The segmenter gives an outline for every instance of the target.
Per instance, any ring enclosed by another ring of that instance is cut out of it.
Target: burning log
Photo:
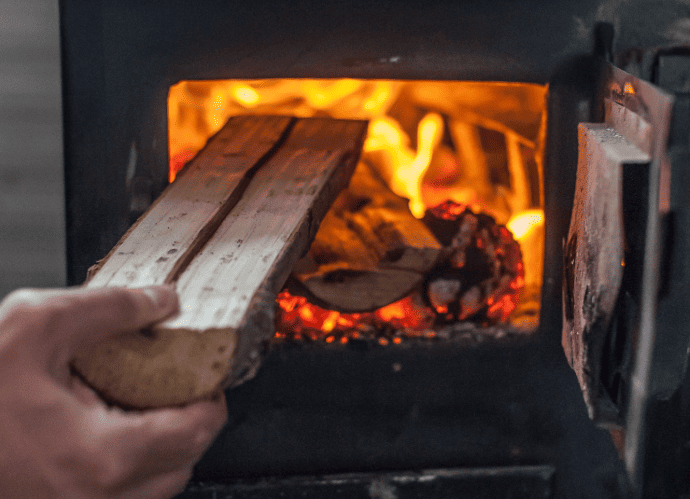
[[[497,338],[505,334],[521,334],[525,329],[512,323],[506,324],[509,315],[514,311],[523,291],[524,271],[520,248],[507,228],[496,223],[492,217],[482,213],[474,213],[464,205],[448,201],[426,212],[424,221],[444,245],[434,266],[427,272],[424,284],[407,295],[402,299],[371,312],[347,313],[320,307],[311,297],[295,296],[293,286],[285,290],[277,298],[280,307],[277,338],[345,343],[355,339],[376,340],[379,344],[400,343],[403,338],[472,337],[484,334]]]
[[[137,287],[176,282],[181,303],[181,313],[146,332],[116,338],[79,353],[72,366],[104,398],[122,406],[140,408],[179,405],[211,395],[223,387],[239,383],[252,374],[258,364],[261,345],[273,335],[275,298],[297,259],[307,247],[334,198],[346,184],[356,164],[366,131],[367,122],[324,119],[295,119],[280,117],[240,117],[231,119],[186,168],[93,272],[87,287],[116,286]]]
[[[483,323],[505,322],[519,300],[520,291],[524,284],[524,269],[519,245],[507,228],[496,223],[491,216],[481,213],[475,214],[468,207],[448,201],[426,212],[424,220],[442,243],[450,248],[450,256],[431,272],[426,284],[427,295],[441,322],[471,320]]]
[[[407,200],[396,195],[376,176],[366,163],[361,162],[354,173],[348,188],[342,192],[325,218],[307,255],[298,264],[292,273],[308,292],[308,298],[327,309],[343,312],[363,312],[372,311],[401,299],[422,284],[428,272],[433,269],[444,252],[441,245],[427,227],[410,213]]]

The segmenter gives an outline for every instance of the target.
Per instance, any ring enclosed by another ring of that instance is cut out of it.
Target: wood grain
[[[252,375],[258,366],[264,342],[273,335],[275,298],[298,258],[306,251],[330,205],[348,181],[357,162],[368,123],[317,118],[295,120],[286,139],[275,143],[283,122],[275,117],[264,128],[255,126],[262,118],[246,118],[236,121],[243,124],[234,132],[219,133],[117,246],[91,279],[89,285],[124,285],[132,287],[161,282],[176,282],[181,305],[180,313],[144,334],[130,335],[100,344],[75,358],[74,367],[87,382],[105,398],[125,407],[145,408],[178,405],[209,396]],[[222,204],[217,199],[232,199],[237,181],[223,175],[228,168],[234,176],[246,178],[242,171],[253,171],[252,178],[228,214],[212,204]],[[255,161],[269,149],[271,156],[246,170],[250,153]],[[177,252],[189,262],[174,261]],[[208,240],[202,245],[196,243],[201,235]],[[189,186],[173,188],[178,182]],[[218,227],[206,229],[218,220]],[[167,254],[169,260],[157,262]]]
[[[563,294],[564,318],[562,344],[569,362],[575,371],[591,418],[598,421],[612,421],[617,419],[617,410],[602,385],[600,377],[601,363],[608,328],[613,315],[623,277],[625,234],[623,215],[623,169],[648,166],[650,157],[608,124],[579,123],[579,159],[575,200],[565,252]]]
[[[246,116],[232,118],[185,169],[148,211],[128,232],[118,245],[113,249],[87,283],[87,287],[119,286],[138,287],[171,283],[206,241],[237,202],[250,179],[254,168],[278,143],[290,124],[289,117],[258,117]]]

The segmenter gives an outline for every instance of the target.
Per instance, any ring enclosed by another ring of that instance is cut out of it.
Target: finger
[[[14,329],[23,330],[24,337],[22,342],[29,348],[48,354],[54,362],[65,364],[81,349],[115,335],[140,329],[158,321],[177,311],[178,305],[176,293],[170,286],[157,286],[138,289],[112,288],[91,289],[79,288],[40,291],[27,290],[10,300],[8,314],[16,324]]]
[[[129,499],[168,499],[183,491],[192,476],[192,466],[184,468],[163,474],[148,478],[142,483],[135,485],[131,483],[128,484],[127,490],[123,491],[119,497]]]
[[[87,408],[100,407],[104,407],[104,402],[98,395],[77,376],[73,376],[69,378],[69,390],[72,394],[81,404],[83,406]]]
[[[157,286],[137,289],[109,288],[86,290],[69,297],[62,306],[56,328],[65,334],[70,347],[70,354],[110,337],[126,332],[138,330],[161,320],[178,310],[177,296],[173,288],[166,286]],[[74,313],[81,319],[75,321]]]
[[[220,392],[213,400],[200,401],[182,408],[157,410],[142,414],[147,421],[146,428],[147,448],[150,455],[161,456],[168,456],[171,460],[167,465],[175,467],[188,463],[194,463],[201,457],[214,440],[227,421],[227,409],[224,393]]]
[[[194,403],[182,408],[161,409],[142,412],[127,411],[99,406],[92,407],[88,420],[88,426],[94,435],[100,435],[104,438],[100,445],[108,448],[116,454],[121,462],[126,462],[142,476],[166,472],[195,463],[210,445],[225,423],[227,416],[225,397],[221,392],[216,399]]]

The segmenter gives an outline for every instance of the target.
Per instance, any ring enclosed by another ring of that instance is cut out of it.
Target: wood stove
[[[330,78],[512,82],[548,85],[547,123],[543,175],[543,207],[546,223],[539,326],[531,335],[473,336],[468,342],[420,339],[387,345],[366,341],[298,343],[282,342],[273,345],[255,379],[227,393],[230,423],[198,466],[185,498],[226,496],[357,494],[379,498],[431,493],[423,484],[440,484],[437,493],[470,496],[618,497],[626,492],[629,482],[609,436],[588,421],[577,381],[566,362],[561,348],[563,249],[573,205],[578,153],[577,123],[602,121],[609,83],[624,76],[601,68],[606,60],[677,93],[685,91],[685,30],[690,8],[679,2],[655,3],[586,1],[578,4],[492,1],[488,3],[357,1],[327,4],[307,0],[285,4],[271,0],[252,4],[212,0],[201,5],[183,0],[163,3],[63,0],[60,5],[62,30],[68,283],[82,283],[87,269],[110,250],[125,231],[165,188],[169,180],[168,97],[171,87],[183,80],[247,80],[281,78]],[[619,336],[604,330],[609,346],[602,364],[628,374],[640,368],[639,355],[625,346],[650,340],[637,330],[657,336],[657,347],[646,369],[652,380],[643,397],[630,391],[630,376],[618,376],[621,398],[612,397],[630,421],[629,403],[637,403],[646,417],[639,427],[627,430],[649,444],[629,461],[632,490],[640,496],[671,497],[689,489],[681,471],[687,470],[687,383],[682,381],[687,333],[674,323],[685,314],[683,250],[688,229],[682,192],[687,143],[683,96],[678,94],[672,129],[671,189],[658,213],[669,214],[654,235],[659,244],[668,235],[669,272],[682,273],[664,283],[657,313],[645,316],[658,327],[641,326],[633,290],[626,314],[617,314]],[[626,202],[633,207],[642,197],[655,207],[655,191],[644,186]]]

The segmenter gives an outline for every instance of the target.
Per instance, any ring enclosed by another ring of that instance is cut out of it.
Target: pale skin
[[[225,423],[227,415],[224,395],[220,393],[212,400],[201,401],[184,407],[141,411],[125,411],[107,404],[70,372],[69,361],[79,349],[112,336],[129,334],[175,313],[179,305],[174,290],[167,287],[152,287],[139,290],[112,288],[93,290],[78,288],[62,290],[23,290],[10,294],[0,305],[0,494],[3,498],[136,499],[170,498],[182,490],[190,477],[193,466],[210,444]]]

